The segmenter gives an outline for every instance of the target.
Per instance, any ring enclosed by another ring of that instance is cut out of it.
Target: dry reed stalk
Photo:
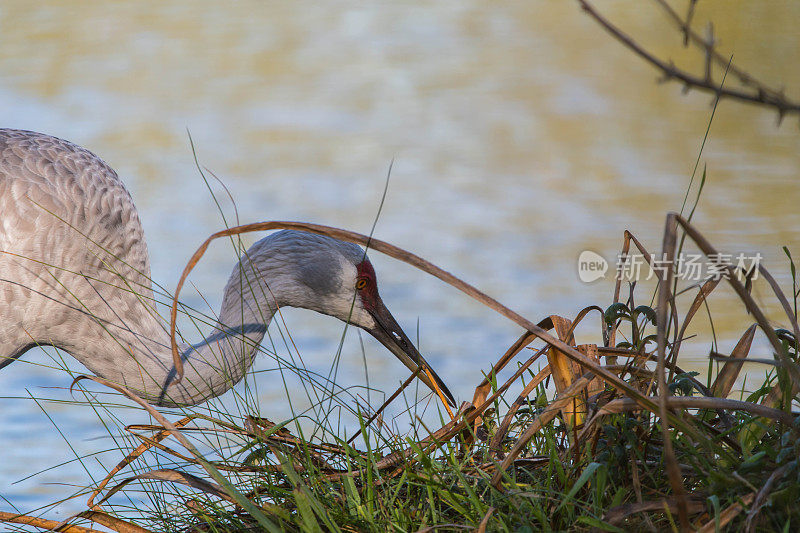
[[[169,431],[165,430],[161,430],[147,441],[141,444],[131,452],[110,471],[96,488],[92,492],[87,502],[87,506],[90,510],[94,508],[93,500],[105,487],[113,476],[118,472],[127,466],[152,447],[163,440],[169,435]],[[194,418],[192,417],[185,417],[174,424],[177,429],[184,426]]]
[[[763,312],[745,287],[737,278],[735,269],[729,265],[722,265],[727,271],[726,279],[745,305],[748,312],[754,316],[758,324],[774,348],[776,357],[787,369],[792,377],[793,385],[793,397],[800,389],[800,367],[786,356],[781,343]],[[706,256],[718,256],[719,252],[687,221],[677,213],[670,213],[667,218],[667,227],[679,225],[694,242]],[[764,266],[759,264],[758,269],[760,274],[768,281],[775,295],[780,301],[792,327],[796,338],[800,338],[800,327],[792,312],[791,308],[786,297],[771,275]]]
[[[494,453],[498,457],[502,459],[504,455],[501,450],[501,444],[507,433],[517,411],[525,402],[530,393],[544,381],[551,374],[549,365],[545,365],[533,378],[526,386],[509,409],[491,441],[489,447]]]
[[[603,517],[603,521],[615,526],[620,525],[625,519],[634,514],[650,511],[664,511],[669,510],[670,514],[676,512],[678,508],[677,502],[675,498],[671,498],[652,501],[647,501],[621,505],[609,510]],[[704,501],[690,501],[686,511],[691,514],[697,514],[707,509]]]
[[[558,351],[555,347],[551,346],[547,353],[548,364],[557,393],[567,390],[576,377],[572,361]],[[582,425],[585,414],[585,406],[577,394],[560,412],[568,428],[572,428]],[[572,346],[575,344],[572,322],[565,318],[558,316],[551,316],[559,339]]]
[[[723,398],[727,398],[734,385],[734,384],[740,373],[742,366],[739,362],[747,358],[755,335],[757,324],[753,324],[744,333],[730,354],[729,359],[723,366],[716,377],[711,389],[712,396]]]
[[[541,339],[558,349],[567,357],[586,366],[590,371],[610,385],[621,390],[642,403],[643,407],[655,412],[657,406],[629,384],[591,361],[573,347],[549,334],[545,330],[464,281],[424,259],[407,251],[380,240],[358,233],[322,225],[297,222],[271,221],[239,226],[220,231],[207,238],[192,256],[184,269],[174,294],[171,312],[170,335],[175,369],[177,382],[182,378],[183,368],[177,346],[176,325],[178,299],[182,288],[188,276],[204,254],[210,244],[216,239],[251,232],[281,229],[291,229],[319,234],[362,245],[409,264],[447,283],[521,326]]]
[[[752,493],[743,497],[740,502],[737,502],[731,505],[720,513],[719,520],[719,531],[723,531],[730,522],[739,514],[743,511],[745,506],[750,505],[753,501],[756,494]],[[718,531],[717,526],[716,519],[712,519],[707,522],[697,529],[697,533],[713,533]]]
[[[499,488],[505,472],[521,452],[522,450],[541,428],[553,420],[558,413],[573,400],[576,395],[582,392],[591,380],[591,373],[587,373],[576,380],[566,389],[561,392],[557,396],[534,420],[516,441],[508,456],[503,460],[498,470],[494,475],[491,482],[495,488]]]
[[[237,502],[220,486],[188,473],[184,473],[171,469],[157,469],[127,478],[110,489],[102,499],[96,504],[99,506],[106,501],[113,495],[131,482],[144,479],[183,484],[197,489],[232,503]]]
[[[667,306],[672,296],[671,291],[674,273],[674,259],[677,240],[677,225],[672,219],[668,217],[662,245],[662,257],[666,265],[666,273],[658,279],[658,303],[656,311],[657,340],[658,346],[657,374],[659,395],[659,407],[658,414],[661,419],[661,425],[663,440],[663,451],[667,473],[676,499],[681,531],[688,531],[690,527],[687,496],[677,459],[674,452],[668,415],[668,399],[670,394],[667,382],[665,365],[666,359],[667,327]]]
[[[0,522],[28,525],[41,529],[51,531],[58,531],[64,533],[102,533],[101,531],[74,525],[65,525],[61,522],[24,515],[0,511]]]
[[[788,425],[792,424],[794,417],[784,411],[763,405],[745,401],[724,398],[702,397],[668,396],[666,398],[654,397],[657,401],[663,401],[669,409],[699,409],[734,410],[753,413],[758,416],[778,421]],[[606,415],[641,410],[640,406],[635,402],[627,398],[620,398],[608,402],[587,422],[587,426],[596,423],[596,419]]]

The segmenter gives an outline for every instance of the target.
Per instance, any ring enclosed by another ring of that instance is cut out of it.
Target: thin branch
[[[704,39],[692,32],[689,37],[703,49],[707,56],[707,66],[705,75],[701,77],[692,74],[675,66],[671,61],[664,61],[651,53],[601,15],[587,0],[577,0],[583,10],[615,38],[643,59],[664,73],[664,81],[677,80],[683,83],[686,90],[695,89],[706,91],[715,95],[719,98],[728,98],[748,103],[774,108],[778,114],[779,124],[787,113],[795,113],[800,114],[800,103],[792,101],[786,98],[782,91],[775,91],[754,80],[751,76],[739,69],[737,75],[745,84],[752,87],[752,91],[723,87],[715,83],[710,74],[710,65],[711,59],[718,62],[718,54],[714,49],[713,38]],[[684,26],[682,20],[679,25]]]
[[[718,65],[722,67],[727,67],[730,58],[718,52],[715,47],[717,43],[712,37],[710,40],[704,38],[690,28],[691,19],[694,9],[695,2],[693,1],[690,6],[690,13],[687,17],[687,21],[683,21],[678,14],[670,5],[666,0],[654,0],[666,11],[670,18],[679,28],[684,34],[688,40],[686,43],[691,42],[708,54],[713,61]],[[742,84],[752,87],[758,91],[771,94],[782,99],[782,91],[767,86],[736,65],[731,63],[728,69]]]

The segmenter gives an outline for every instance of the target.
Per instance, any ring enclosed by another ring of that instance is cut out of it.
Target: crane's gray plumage
[[[150,402],[162,405],[196,404],[225,392],[244,377],[275,311],[281,306],[301,307],[338,317],[372,333],[412,370],[426,363],[380,301],[372,270],[361,247],[324,236],[287,230],[269,235],[252,246],[235,267],[225,289],[218,322],[203,342],[180,346],[186,375],[177,385],[166,326],[154,307],[148,252],[138,214],[130,195],[115,172],[93,153],[66,141],[34,132],[0,129],[0,369],[35,345],[52,345],[71,353],[93,373],[131,389]],[[442,381],[433,373],[435,382],[453,400]],[[419,377],[432,386],[424,372]]]

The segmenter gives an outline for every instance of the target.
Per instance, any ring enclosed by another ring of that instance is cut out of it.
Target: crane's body
[[[185,376],[177,385],[166,324],[156,311],[150,277],[149,257],[142,227],[131,197],[116,173],[93,153],[66,141],[34,132],[0,129],[0,370],[36,345],[52,345],[73,355],[92,372],[135,392],[150,402],[161,405],[196,404],[225,392],[244,377],[275,311],[282,305],[306,308],[338,317],[371,332],[412,370],[427,365],[380,301],[373,269],[360,247],[327,237],[292,231],[273,233],[252,246],[235,267],[226,287],[217,323],[201,343],[181,346]],[[448,391],[436,374],[432,374],[440,389]],[[419,377],[433,386],[424,372]]]

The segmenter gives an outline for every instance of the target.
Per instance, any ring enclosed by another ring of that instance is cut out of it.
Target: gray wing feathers
[[[105,322],[111,322],[122,328],[136,331],[140,324],[122,324],[120,317],[141,315],[142,309],[130,309],[152,299],[149,262],[143,231],[132,199],[116,173],[94,154],[69,142],[34,132],[0,129],[0,315],[0,346],[5,352],[10,347],[35,343],[54,344],[70,350],[79,339],[81,346],[99,344]],[[87,312],[97,320],[86,321]],[[139,297],[130,298],[133,290]]]

